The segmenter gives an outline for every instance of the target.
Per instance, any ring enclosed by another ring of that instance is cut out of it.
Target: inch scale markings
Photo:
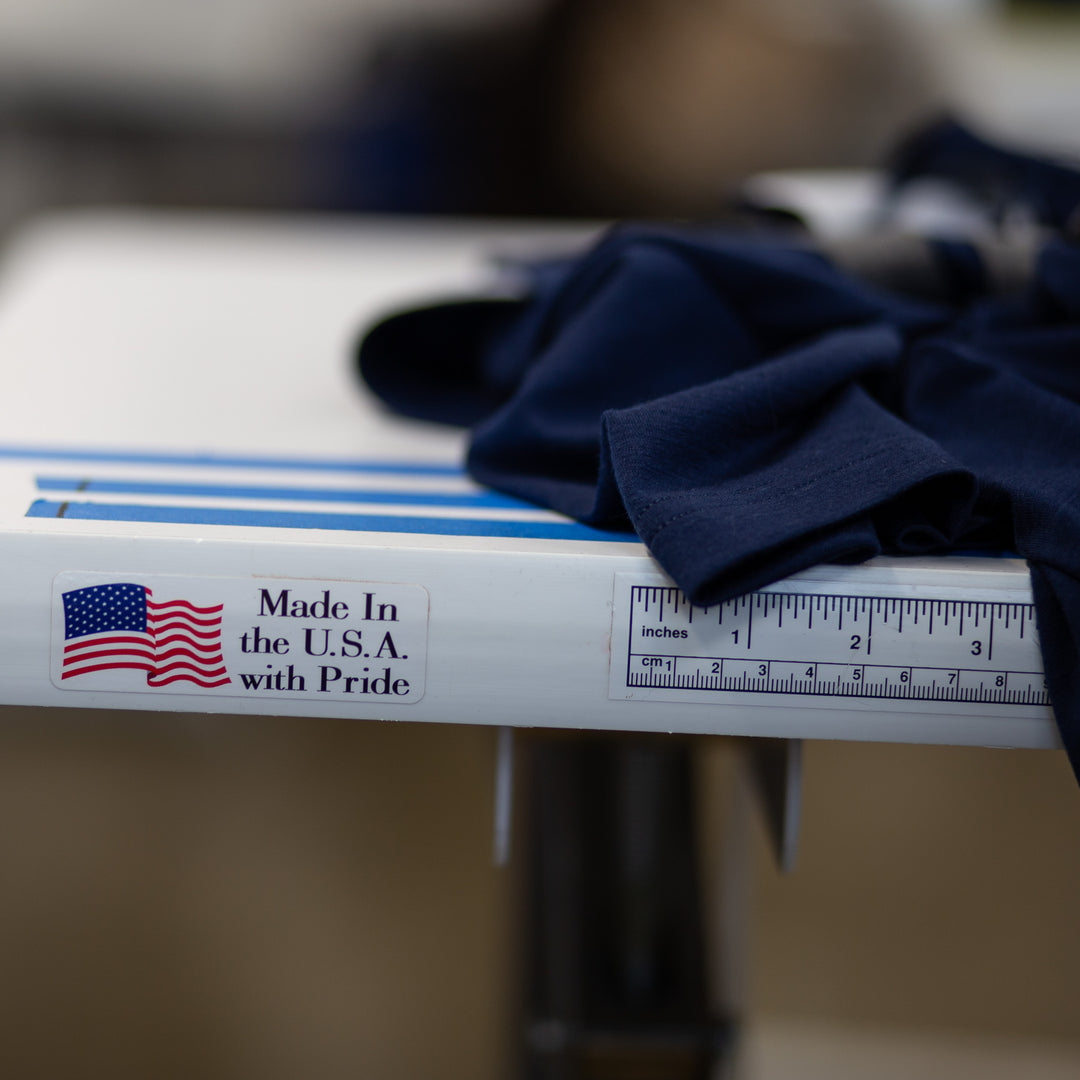
[[[621,582],[616,589],[616,619],[625,618],[625,664],[612,657],[611,697],[671,700],[712,700],[729,695],[753,695],[776,703],[793,697],[890,703],[927,702],[1020,708],[1049,706],[1031,602],[1002,594],[1000,599],[971,599],[887,594],[886,589],[859,596],[822,585],[778,586],[708,607],[693,606],[675,586]]]

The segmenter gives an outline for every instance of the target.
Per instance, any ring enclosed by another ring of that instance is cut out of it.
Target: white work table
[[[0,441],[0,704],[370,718],[556,727],[1048,747],[1058,742],[1041,683],[1025,566],[1009,559],[877,560],[860,567],[821,567],[779,585],[742,610],[688,612],[641,544],[487,492],[462,473],[465,433],[401,420],[381,410],[356,377],[352,351],[362,330],[384,311],[473,291],[489,279],[488,255],[567,243],[574,231],[446,224],[105,214],[53,218],[30,228],[9,247],[0,274],[0,362],[4,389]],[[201,685],[113,665],[74,676],[64,595],[113,582],[147,587],[149,597],[220,611],[221,675]],[[721,655],[721,639],[733,642],[755,617],[758,648]],[[936,639],[925,638],[926,617],[939,619]]]

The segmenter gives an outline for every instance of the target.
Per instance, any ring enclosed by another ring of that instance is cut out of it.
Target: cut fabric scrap
[[[942,125],[905,148],[895,175],[898,186],[925,175],[954,180],[976,195],[989,195],[987,229],[1013,205],[1039,225],[1027,233],[1007,289],[987,259],[1003,245],[984,236],[924,237],[920,257],[935,262],[934,286],[910,295],[880,283],[890,275],[861,275],[799,235],[648,226],[620,226],[579,258],[534,266],[534,288],[521,299],[447,305],[394,317],[372,330],[359,352],[363,377],[391,406],[410,415],[473,427],[468,467],[479,481],[605,528],[633,528],[686,595],[702,604],[739,595],[821,562],[857,562],[876,555],[980,549],[1017,551],[1030,561],[1049,688],[1069,758],[1080,773],[1080,419],[1080,247],[1062,229],[1080,218],[1080,173],[996,148],[954,125]]]

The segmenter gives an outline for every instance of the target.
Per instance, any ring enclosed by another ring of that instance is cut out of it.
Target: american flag
[[[159,602],[152,599],[152,589],[133,583],[111,583],[72,590],[62,594],[65,624],[62,676],[63,680],[98,671],[129,668],[146,671],[147,685],[157,687],[184,679],[207,688],[230,683],[221,649],[222,604],[202,608],[182,599]]]

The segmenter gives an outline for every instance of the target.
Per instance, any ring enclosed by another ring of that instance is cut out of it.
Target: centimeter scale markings
[[[625,687],[629,691],[720,692],[1036,706],[1049,704],[1040,658],[1032,603],[999,600],[961,600],[816,592],[761,591],[708,607],[693,606],[675,586],[631,585]]]

